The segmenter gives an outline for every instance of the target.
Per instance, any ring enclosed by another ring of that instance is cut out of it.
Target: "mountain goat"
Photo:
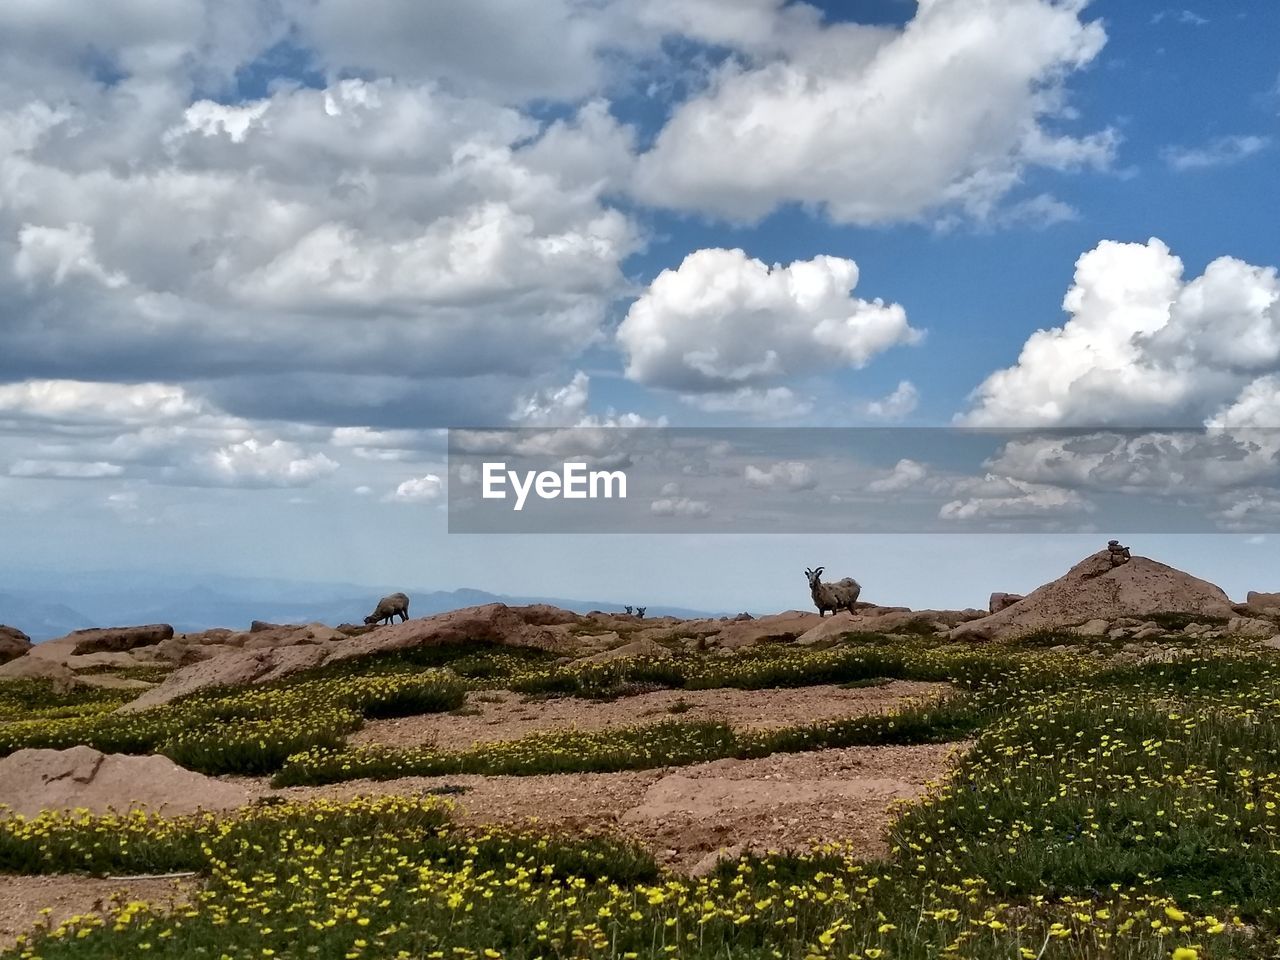
[[[405,593],[397,592],[381,598],[372,614],[364,618],[364,624],[369,625],[377,623],[391,623],[398,614],[404,622],[409,619],[408,615],[409,599]]]
[[[851,613],[855,613],[855,605],[861,590],[860,584],[851,578],[845,578],[837,582],[823,583],[819,578],[825,568],[821,566],[812,570],[806,568],[805,575],[810,585],[811,595],[821,617],[829,610],[834,613],[840,610],[846,610]]]

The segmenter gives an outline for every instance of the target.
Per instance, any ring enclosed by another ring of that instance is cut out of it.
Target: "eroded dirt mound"
[[[1177,612],[1229,618],[1235,614],[1227,595],[1216,585],[1149,558],[1136,556],[1124,564],[1113,566],[1106,549],[1084,559],[1060,578],[1038,588],[1022,600],[991,615],[958,626],[950,634],[955,639],[1006,639],[1038,630],[1074,626],[1090,620],[1110,621],[1126,617],[1140,617],[1159,612]]]
[[[43,810],[66,810],[85,808],[100,814],[112,809],[122,812],[138,804],[173,815],[203,810],[226,811],[248,803],[244,788],[188,771],[159,755],[135,756],[105,754],[84,745],[64,750],[22,749],[0,760],[0,805],[26,816],[35,816]]]

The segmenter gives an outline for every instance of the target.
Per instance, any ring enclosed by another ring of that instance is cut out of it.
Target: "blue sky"
[[[811,5],[770,0],[486,0],[442,6],[401,0],[175,0],[161,17],[143,0],[106,6],[66,0],[0,8],[0,496],[5,563],[67,569],[150,566],[400,585],[609,597],[620,575],[658,602],[729,608],[804,605],[803,565],[857,576],[885,602],[981,604],[989,590],[1028,589],[1093,549],[1087,537],[934,537],[463,537],[445,533],[445,427],[595,425],[1133,427],[1280,427],[1280,185],[1280,5],[964,0]],[[1244,532],[1280,526],[1280,478],[1252,473],[1206,488],[1224,518],[1221,536],[1148,538],[1134,548],[1244,592],[1275,559],[1275,538]],[[961,495],[977,509],[1051,511],[1101,483],[1098,463],[1033,465],[1004,458],[1009,473]],[[936,483],[932,464],[913,461],[881,482]],[[1167,494],[1181,475],[1173,463],[1151,481]]]

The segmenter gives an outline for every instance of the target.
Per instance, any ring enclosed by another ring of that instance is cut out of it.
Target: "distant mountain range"
[[[225,577],[202,577],[197,584],[190,579],[93,573],[58,577],[56,587],[40,587],[31,574],[0,577],[0,623],[20,628],[38,643],[87,627],[163,622],[172,624],[177,632],[194,632],[215,627],[247,628],[253,619],[284,623],[322,622],[330,624],[357,623],[374,608],[379,589],[347,583],[319,583]],[[409,591],[411,616],[417,617],[495,601],[515,605],[544,603],[579,612],[623,610],[623,606],[613,601],[506,595],[468,587],[449,591]],[[719,616],[724,613],[656,605],[648,606],[647,615],[689,618]]]

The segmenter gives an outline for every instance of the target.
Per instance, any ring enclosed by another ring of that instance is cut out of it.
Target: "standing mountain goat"
[[[860,584],[851,578],[845,578],[837,582],[823,583],[819,578],[825,568],[821,566],[813,570],[805,569],[805,575],[810,585],[811,595],[821,617],[829,610],[834,613],[840,610],[846,610],[851,613],[855,613],[855,605],[861,590]]]
[[[373,613],[364,619],[365,625],[371,625],[377,623],[391,623],[398,614],[404,622],[409,619],[408,615],[409,599],[406,594],[399,592],[382,597],[379,601]]]

